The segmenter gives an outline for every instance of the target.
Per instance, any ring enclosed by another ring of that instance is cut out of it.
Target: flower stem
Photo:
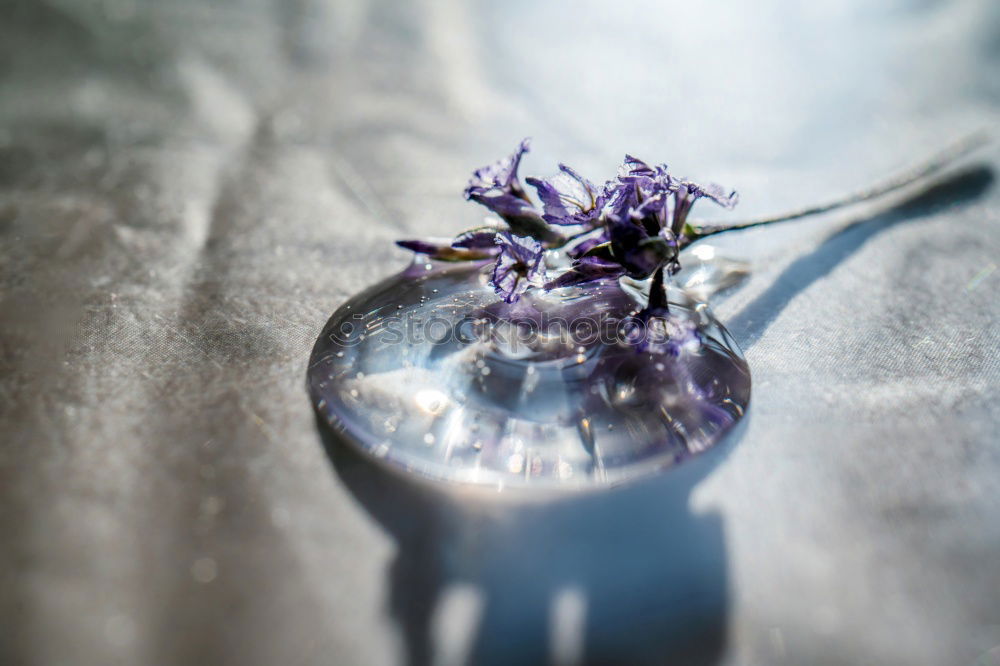
[[[666,286],[664,280],[664,267],[662,264],[654,273],[650,282],[649,295],[647,303],[647,310],[651,310],[659,308],[668,309],[668,304]]]
[[[984,129],[959,140],[927,159],[891,177],[837,199],[821,204],[788,211],[777,215],[766,216],[727,224],[700,224],[695,221],[690,224],[685,245],[710,236],[729,231],[739,230],[818,215],[874,199],[903,188],[928,177],[936,174],[979,147],[990,142],[992,138]]]

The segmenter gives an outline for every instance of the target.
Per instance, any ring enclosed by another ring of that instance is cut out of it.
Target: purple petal
[[[451,240],[445,239],[407,239],[395,241],[398,246],[416,253],[426,255],[430,258],[445,261],[467,261],[483,259],[494,256],[500,249],[495,247],[472,248],[468,249],[452,247]]]
[[[733,208],[738,202],[739,198],[737,192],[733,191],[728,192],[720,186],[713,184],[702,186],[690,181],[682,179],[676,182],[673,194],[674,201],[671,227],[675,234],[680,235],[683,230],[688,215],[694,203],[701,198],[707,198],[728,209]]]
[[[545,216],[559,218],[569,217],[571,213],[566,207],[556,187],[548,181],[532,177],[525,178],[527,184],[535,188],[538,196],[542,203]]]
[[[526,212],[535,213],[534,207],[528,202],[512,194],[493,189],[480,193],[473,194],[470,198],[491,210],[502,217],[524,215]]]
[[[571,187],[575,187],[580,194],[580,199],[592,198],[596,197],[597,189],[593,183],[570,167],[560,162],[559,167],[560,171],[568,176],[575,184]]]
[[[541,261],[544,251],[542,245],[533,239],[514,235],[509,232],[503,231],[495,234],[495,243],[501,246],[501,251],[511,256],[515,261],[520,262],[528,266],[537,268],[537,264]]]
[[[671,244],[668,240],[658,235],[650,236],[643,227],[631,221],[609,222],[612,253],[616,260],[622,265],[629,276],[635,278],[646,278],[662,265],[677,255],[676,240]]]
[[[579,258],[594,247],[607,243],[609,239],[607,231],[602,232],[590,238],[585,239],[567,251],[568,255],[573,258]]]
[[[624,274],[625,270],[621,265],[609,262],[593,257],[585,257],[573,263],[572,268],[543,286],[547,290],[577,285],[608,278],[616,278]]]
[[[494,190],[521,198],[525,198],[525,193],[518,179],[518,172],[520,161],[524,153],[528,152],[530,147],[530,139],[524,138],[514,153],[494,163],[475,170],[464,192],[466,199],[476,199],[476,195],[481,195],[489,191]]]
[[[407,239],[405,240],[398,240],[394,242],[399,247],[421,254],[432,255],[444,248],[450,247],[450,241],[442,241],[427,239]]]
[[[637,207],[629,211],[630,218],[643,226],[650,235],[655,234],[666,225],[667,215],[668,193],[664,189],[650,193]]]
[[[708,198],[727,209],[731,209],[735,207],[739,200],[739,194],[734,190],[727,191],[722,186],[712,183],[702,186],[688,181],[684,183],[688,186],[691,193],[695,195],[695,198]]]
[[[623,220],[628,218],[628,211],[637,203],[634,185],[617,183],[613,185],[606,186],[605,201],[601,213],[602,218],[611,220],[612,219]]]
[[[526,182],[535,188],[543,204],[545,220],[553,224],[561,225],[584,224],[596,218],[603,203],[603,198],[591,182],[564,164],[559,164],[560,173],[547,180],[527,177]]]
[[[626,154],[623,164],[619,167],[618,174],[618,178],[622,180],[639,177],[652,177],[656,175],[656,170],[643,161],[631,155]],[[667,165],[661,165],[665,171]]]
[[[496,234],[501,230],[496,227],[480,227],[482,228],[471,229],[460,234],[451,242],[451,246],[455,248],[474,248],[478,249],[487,248],[492,248],[496,246]]]
[[[505,231],[496,234],[496,243],[501,249],[493,271],[491,283],[495,291],[503,297],[506,302],[511,303],[517,301],[520,295],[530,287],[538,287],[544,284],[545,268],[543,262],[544,251],[541,244],[531,238],[519,237]]]
[[[492,274],[491,283],[496,293],[502,296],[505,301],[509,303],[514,302],[519,298],[520,291],[518,290],[520,275],[514,268],[515,261],[502,251],[497,260]]]

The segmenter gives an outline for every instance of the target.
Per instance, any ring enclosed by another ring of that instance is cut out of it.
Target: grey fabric
[[[756,384],[747,424],[718,452],[634,489],[536,504],[415,489],[354,457],[316,423],[303,386],[308,350],[330,312],[356,291],[403,267],[408,257],[390,242],[403,234],[446,235],[480,220],[482,212],[458,196],[469,171],[534,137],[525,169],[545,175],[561,159],[596,179],[611,172],[625,150],[740,189],[744,216],[822,200],[907,164],[969,129],[997,124],[1000,108],[1000,3],[975,1],[633,3],[322,0],[224,2],[7,2],[0,9],[0,664],[352,664],[572,661],[755,664],[1000,664],[1000,478],[997,263],[1000,250],[999,194],[990,171],[1000,153],[989,146],[957,177],[919,200],[888,210],[863,209],[783,229],[760,229],[720,241],[721,252],[754,262],[753,278],[717,301],[716,310],[746,350]]]

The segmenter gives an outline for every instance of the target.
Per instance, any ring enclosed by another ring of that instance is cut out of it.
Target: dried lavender
[[[966,138],[908,171],[836,200],[778,215],[724,224],[710,224],[687,220],[695,203],[703,198],[730,210],[738,203],[738,193],[714,184],[702,185],[670,174],[666,164],[651,165],[628,154],[615,177],[599,187],[566,165],[560,164],[558,174],[548,179],[528,177],[524,181],[536,191],[541,209],[532,200],[518,178],[519,163],[530,147],[529,139],[523,140],[511,155],[475,171],[464,192],[466,198],[485,206],[500,219],[491,225],[468,230],[449,240],[430,239],[396,241],[400,246],[442,261],[478,261],[495,258],[491,284],[503,299],[512,304],[529,288],[555,289],[625,275],[639,280],[654,276],[652,294],[662,292],[662,278],[678,271],[680,251],[695,241],[724,232],[812,216],[883,196],[934,174],[984,142],[984,135],[978,134]],[[562,249],[573,261],[569,269],[548,280],[543,259],[545,250]],[[665,300],[654,308],[666,309]]]

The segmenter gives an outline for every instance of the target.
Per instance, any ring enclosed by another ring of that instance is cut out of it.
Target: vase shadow
[[[544,663],[715,664],[724,650],[728,600],[725,532],[720,514],[691,510],[690,491],[725,457],[745,428],[745,419],[714,448],[661,475],[625,487],[533,501],[450,490],[441,491],[387,471],[357,453],[317,415],[318,430],[334,470],[367,511],[394,539],[398,548],[388,573],[390,589],[389,609],[403,636],[408,664],[451,663],[497,664]],[[436,622],[471,624],[471,644],[460,657],[444,660],[432,625]],[[460,587],[472,590],[479,601],[478,621],[457,617],[436,618],[447,592]]]

